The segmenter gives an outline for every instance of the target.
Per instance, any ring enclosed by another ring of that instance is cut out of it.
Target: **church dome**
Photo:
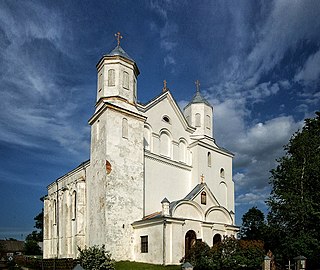
[[[110,53],[105,56],[121,56],[133,62],[135,62],[123,49],[120,45],[117,45]]]
[[[211,107],[212,107],[210,103],[204,98],[200,92],[201,91],[196,91],[196,93],[193,97],[191,101],[190,101],[186,107],[187,107],[192,104],[199,103],[203,103]]]

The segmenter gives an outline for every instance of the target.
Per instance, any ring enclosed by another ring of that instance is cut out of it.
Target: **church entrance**
[[[185,238],[185,258],[188,258],[190,253],[191,248],[193,247],[196,242],[196,233],[192,230],[190,230],[186,233]]]

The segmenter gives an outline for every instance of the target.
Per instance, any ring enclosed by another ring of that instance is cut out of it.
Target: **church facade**
[[[198,83],[195,95],[182,112],[165,84],[160,94],[145,105],[137,102],[137,80],[139,70],[135,62],[121,47],[119,41],[115,49],[101,58],[97,65],[97,95],[95,111],[89,122],[91,129],[91,140],[90,159],[48,185],[48,193],[44,200],[44,258],[77,258],[78,249],[95,245],[105,245],[115,260],[126,260],[162,264],[178,264],[188,253],[195,241],[204,241],[210,246],[224,236],[235,235],[239,228],[235,224],[234,201],[234,184],[232,180],[232,162],[233,154],[217,145],[213,137],[213,106],[201,95]]]

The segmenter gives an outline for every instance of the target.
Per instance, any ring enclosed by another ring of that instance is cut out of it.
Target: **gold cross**
[[[200,177],[201,179],[201,183],[204,183],[204,177],[203,173]]]
[[[198,93],[200,90],[200,84],[199,80],[196,80],[195,85],[196,83],[196,89]]]
[[[116,36],[118,47],[120,44],[120,40],[124,37],[120,35],[120,32],[118,32],[114,35]]]

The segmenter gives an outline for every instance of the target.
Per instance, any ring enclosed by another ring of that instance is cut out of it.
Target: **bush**
[[[259,269],[261,266],[262,261],[263,263],[264,253],[263,242],[255,240],[238,240],[233,237],[226,237],[221,243],[217,243],[211,248],[205,243],[196,243],[191,250],[189,258],[190,262],[194,267],[195,270],[212,270],[210,269],[219,270],[248,270]]]
[[[114,262],[111,258],[111,254],[107,251],[105,250],[105,246],[100,247],[95,245],[91,247],[83,249],[79,248],[78,249],[80,253],[79,257],[80,263],[83,268],[87,270],[115,270],[114,266]]]

